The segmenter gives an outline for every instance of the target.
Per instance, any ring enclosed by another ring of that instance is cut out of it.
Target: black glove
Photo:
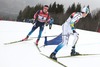
[[[33,19],[31,21],[32,24],[36,23],[36,21],[37,20]]]
[[[48,25],[47,21],[46,23],[45,23],[47,27]]]
[[[50,24],[49,27],[50,30],[52,28],[52,24]]]
[[[75,29],[74,31],[73,29],[73,33],[76,33]]]

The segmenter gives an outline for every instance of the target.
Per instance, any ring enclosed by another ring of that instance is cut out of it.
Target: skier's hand
[[[48,22],[45,22],[46,26],[48,26]]]
[[[35,19],[32,19],[32,24],[33,24],[37,21]]]
[[[74,29],[73,32],[73,33],[77,33]]]
[[[76,34],[78,36],[80,34],[75,31],[77,30],[73,30],[73,34]]]
[[[53,28],[52,27],[52,24],[49,24],[49,29]]]

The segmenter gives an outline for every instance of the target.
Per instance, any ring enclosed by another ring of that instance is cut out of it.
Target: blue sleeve
[[[50,23],[48,24],[52,25],[54,23],[54,19],[50,19]]]

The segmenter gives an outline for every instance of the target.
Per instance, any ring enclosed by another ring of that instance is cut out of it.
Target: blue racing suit
[[[39,40],[41,36],[44,29],[44,24],[46,23],[42,23],[38,21],[37,21],[34,26],[33,26],[31,30],[28,34],[27,36],[29,36],[39,27],[40,28],[39,32],[38,39]]]
[[[38,38],[37,40],[39,41],[41,37],[42,33],[44,29],[44,24],[49,22],[50,20],[50,16],[48,12],[46,13],[43,12],[43,10],[38,10],[40,11],[37,11],[34,15],[35,22],[34,25],[31,30],[28,34],[27,36],[29,37],[38,27],[40,28]]]

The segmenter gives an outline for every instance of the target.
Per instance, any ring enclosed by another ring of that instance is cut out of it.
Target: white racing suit
[[[77,13],[75,12],[71,14],[71,15],[65,22],[62,26],[62,42],[59,44],[58,45],[54,51],[55,55],[64,45],[68,44],[69,37],[71,34],[75,36],[74,37],[72,48],[75,48],[75,45],[78,39],[78,33],[75,31],[74,24],[77,23],[80,18],[82,18],[82,13],[78,12]]]

